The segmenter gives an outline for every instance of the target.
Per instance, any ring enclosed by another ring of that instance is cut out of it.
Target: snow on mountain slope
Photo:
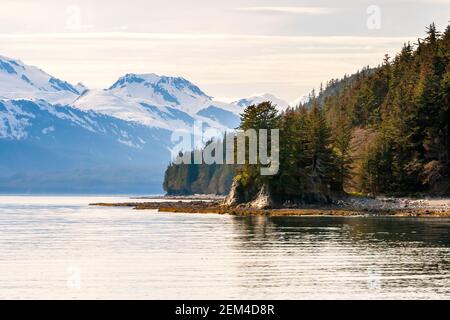
[[[73,106],[84,111],[92,110],[96,112],[115,117],[123,120],[137,122],[152,127],[161,128],[170,130],[181,129],[191,129],[196,120],[205,122],[207,126],[223,130],[227,129],[224,125],[212,119],[205,118],[183,110],[177,106],[171,106],[170,104],[162,105],[156,104],[154,100],[131,96],[132,94],[124,95],[122,91],[117,92],[107,89],[105,90],[91,90],[87,91],[76,100],[74,101]]]
[[[171,130],[176,129],[187,129],[192,127],[194,121],[202,121],[208,126],[222,131],[236,128],[239,123],[239,116],[246,106],[272,100],[282,111],[287,107],[287,102],[272,95],[268,94],[256,96],[230,103],[215,101],[196,86],[184,78],[176,77],[159,76],[154,74],[127,74],[116,81],[110,88],[102,90],[92,90],[84,92],[72,105],[83,110],[92,110],[125,120],[139,122],[147,125]]]
[[[82,83],[80,82],[78,83],[76,84],[78,85],[75,85],[76,90],[78,91],[80,95],[84,93],[84,92],[89,89]]]
[[[217,106],[212,105],[208,107],[201,110],[197,112],[197,115],[213,120],[220,123],[227,128],[234,129],[238,127],[240,123],[240,118],[239,114],[231,111],[227,110],[227,108],[221,108]]]
[[[171,130],[178,129],[190,129],[196,121],[202,121],[205,126],[223,131],[235,128],[239,123],[239,116],[246,106],[272,100],[283,111],[288,106],[285,101],[269,94],[254,96],[231,103],[215,101],[201,90],[198,86],[181,77],[160,76],[155,74],[127,74],[119,79],[107,89],[101,90],[96,89],[90,90],[81,83],[74,86],[65,81],[57,79],[36,67],[27,65],[18,60],[0,56],[0,99],[27,99],[36,101],[43,100],[53,104],[69,105],[84,111],[93,111],[127,121],[137,122],[147,126]]]
[[[144,128],[150,132],[152,128],[132,122],[128,122],[91,111],[83,111],[69,106],[55,105],[50,104],[44,101],[18,100],[0,100],[0,139],[17,140],[22,140],[32,138],[41,139],[43,135],[50,133],[56,134],[55,126],[57,122],[97,134],[106,134],[110,137],[115,137],[116,141],[135,148],[142,148],[148,139],[154,139],[152,135],[137,136],[133,134],[127,129],[119,128],[118,124],[123,127],[136,128]]]
[[[273,95],[268,93],[263,93],[265,94],[256,95],[246,98],[241,99],[234,102],[232,104],[239,106],[242,110],[246,107],[254,104],[258,104],[264,102],[269,101],[277,105],[278,109],[281,111],[285,110],[289,105],[288,102]]]
[[[306,95],[304,96],[299,97],[291,102],[290,103],[291,106],[295,107],[299,105],[299,104],[303,104],[308,102],[309,100],[309,96]]]
[[[167,128],[167,124],[161,122],[153,115],[147,111],[144,107],[140,105],[139,100],[133,98],[115,94],[107,90],[94,89],[87,91],[75,101],[74,100],[73,106],[81,110],[87,111],[92,110],[103,114],[110,115],[123,120],[137,122],[151,126]]]
[[[128,74],[120,78],[109,88],[102,90],[90,90],[80,83],[75,86],[54,77],[35,67],[26,65],[20,61],[0,56],[0,192],[130,192],[161,192],[161,184],[165,167],[170,160],[170,149],[175,146],[171,140],[172,132],[177,129],[189,130],[203,122],[203,128],[214,128],[221,132],[213,131],[215,137],[226,130],[237,128],[240,121],[240,115],[246,106],[266,101],[273,101],[281,110],[287,106],[287,102],[268,94],[256,96],[230,103],[216,101],[186,79],[178,77],[159,76],[154,74]]]
[[[211,102],[211,97],[208,96],[195,85],[183,78],[179,77],[175,77],[159,76],[155,74],[127,74],[121,78],[108,89],[111,92],[123,96],[136,98],[145,100],[154,105],[165,105],[176,106],[180,109],[188,113],[195,113],[199,108]]]
[[[18,60],[12,59],[4,56],[0,56],[0,98],[7,99],[16,99],[20,98],[29,99],[43,99],[51,103],[56,103],[67,104],[73,102],[80,93],[78,88],[65,81],[55,78],[36,67],[27,65]]]
[[[0,100],[0,192],[125,192],[161,192],[161,183],[165,166],[170,160],[170,131],[122,120],[90,111],[83,111],[68,106],[52,105],[43,101],[17,100]]]
[[[73,106],[83,110],[91,110],[116,117],[120,119],[142,123],[149,126],[172,130],[177,129],[191,129],[195,121],[204,122],[207,127],[211,127],[223,131],[229,128],[226,123],[222,123],[220,118],[212,117],[207,113],[199,111],[214,106],[233,113],[240,111],[236,106],[214,101],[195,85],[183,78],[175,77],[160,76],[153,74],[127,74],[116,81],[110,88],[102,90],[87,90],[73,102]]]

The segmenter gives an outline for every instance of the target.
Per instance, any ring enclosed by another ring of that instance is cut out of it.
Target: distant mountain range
[[[128,74],[120,78],[107,89],[90,89],[81,84],[74,85],[50,75],[36,67],[27,65],[18,60],[0,56],[0,192],[7,193],[160,193],[164,170],[170,160],[171,134],[174,129],[190,129],[196,121],[201,121],[205,127],[215,128],[223,132],[238,127],[239,115],[247,105],[271,100],[281,109],[287,108],[287,102],[272,95],[264,94],[238,100],[232,103],[216,101],[191,82],[181,77],[170,77],[151,74]]]

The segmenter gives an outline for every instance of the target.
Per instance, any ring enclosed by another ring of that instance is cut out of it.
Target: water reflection
[[[167,214],[154,211],[135,211],[128,208],[88,207],[87,203],[99,200],[83,197],[56,198],[52,197],[31,198],[27,197],[0,198],[0,298],[75,298],[236,299],[393,298],[450,298],[450,221],[443,219],[380,218],[276,217],[238,217],[223,215]],[[101,199],[106,202],[127,200],[126,199]]]
[[[267,295],[276,291],[278,295],[289,297],[311,297],[356,298],[413,297],[418,298],[437,297],[449,294],[450,284],[449,280],[450,268],[449,250],[450,244],[450,221],[443,219],[419,219],[379,217],[375,218],[369,217],[233,217],[234,226],[239,233],[236,250],[246,257],[240,267],[241,286],[249,291],[257,290]],[[269,289],[267,283],[273,285]]]
[[[243,245],[252,244],[260,245],[266,241],[282,240],[290,241],[306,234],[309,238],[312,235],[319,236],[314,240],[325,241],[330,237],[338,236],[355,241],[376,241],[389,243],[404,242],[419,242],[415,244],[439,246],[450,246],[450,220],[441,218],[383,217],[277,217],[256,216],[238,217],[233,215],[233,220],[236,230],[241,232],[244,240]],[[260,242],[254,240],[262,240]]]

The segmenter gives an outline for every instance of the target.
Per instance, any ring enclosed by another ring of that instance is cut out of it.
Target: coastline
[[[426,199],[415,200],[395,199],[388,199],[380,202],[380,199],[349,199],[349,201],[338,201],[337,204],[329,205],[318,205],[299,208],[281,208],[259,209],[244,207],[227,207],[222,205],[220,201],[210,199],[206,200],[193,197],[177,198],[168,197],[167,200],[171,199],[179,201],[132,202],[116,203],[92,203],[91,206],[127,207],[131,207],[136,210],[158,210],[158,212],[173,213],[200,214],[224,214],[240,216],[331,216],[339,217],[362,216],[416,217],[433,217],[450,218],[450,200],[445,200],[439,205],[431,205],[426,203]],[[154,200],[161,200],[164,198],[158,198]],[[442,201],[440,200],[430,200],[433,201]]]

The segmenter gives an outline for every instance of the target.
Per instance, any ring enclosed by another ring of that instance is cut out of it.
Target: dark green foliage
[[[376,193],[413,193],[418,192],[449,193],[449,155],[448,128],[450,119],[448,112],[449,104],[448,97],[449,87],[446,79],[450,70],[448,27],[445,35],[439,35],[433,23],[428,29],[427,36],[424,40],[420,40],[415,52],[409,44],[405,45],[402,51],[395,59],[390,67],[390,73],[386,77],[389,81],[389,87],[382,105],[382,121],[379,125],[379,136],[367,157],[363,174],[366,182],[363,186],[366,190]]]
[[[171,195],[213,194],[223,195],[228,193],[236,170],[235,165],[222,165],[214,164],[210,165],[202,164],[179,164],[181,165],[170,164],[166,171],[163,188],[166,192]]]
[[[357,181],[356,190],[376,194],[411,194],[415,193],[450,194],[450,134],[449,130],[450,116],[450,25],[441,35],[433,24],[427,28],[427,36],[414,45],[406,44],[398,55],[391,59],[386,55],[382,64],[375,68],[366,67],[354,74],[339,80],[330,80],[317,94],[313,91],[308,102],[289,109],[279,116],[270,102],[247,108],[241,117],[241,129],[280,128],[280,170],[276,176],[263,177],[259,173],[259,165],[246,164],[239,171],[242,185],[257,191],[263,184],[269,185],[279,199],[307,201],[319,193],[326,196],[343,192],[348,181]],[[193,185],[199,175],[195,170],[171,165],[168,179],[176,176],[173,190],[184,190],[182,186]],[[352,142],[355,138],[355,132],[370,132],[377,136],[363,147],[369,151],[354,150]],[[213,171],[225,171],[225,165],[211,166]],[[355,177],[354,167],[357,162],[359,176]],[[201,174],[202,180],[215,173]],[[361,156],[357,161],[353,156],[356,152]],[[230,183],[232,179],[218,179]]]
[[[163,187],[166,192],[171,195],[213,194],[223,195],[228,193],[234,176],[235,176],[238,166],[234,165],[218,164],[194,164],[194,153],[201,153],[203,150],[196,150],[188,153],[191,160],[191,164],[177,164],[171,163],[166,170]],[[207,145],[214,143],[224,151],[222,141],[215,142],[211,140]]]
[[[273,178],[272,189],[275,196],[282,202],[289,201],[299,203],[323,201],[333,193],[340,192],[342,188],[337,179],[339,171],[337,165],[338,155],[333,151],[332,132],[326,120],[325,113],[316,101],[309,110],[304,107],[289,109],[282,115],[280,126],[281,133],[280,142],[280,169],[278,174]]]
[[[418,39],[417,45],[406,44],[398,55],[393,60],[386,56],[382,64],[374,69],[366,68],[352,76],[330,81],[324,89],[303,107],[311,109],[314,103],[319,103],[326,113],[328,121],[333,129],[335,151],[341,155],[341,172],[348,175],[352,166],[351,159],[342,159],[342,147],[349,148],[341,139],[348,142],[348,134],[344,134],[339,128],[344,128],[337,122],[351,123],[351,128],[364,128],[373,130],[379,134],[363,160],[363,165],[359,178],[360,190],[373,193],[396,194],[426,193],[441,194],[450,192],[449,134],[450,56],[450,31],[448,26],[444,33],[440,34],[433,23],[427,29],[426,39]]]
[[[276,106],[269,102],[264,102],[257,105],[251,105],[246,108],[241,116],[241,123],[238,129],[245,130],[253,129],[257,131],[260,129],[268,129],[268,141],[270,141],[270,129],[280,129],[280,118]],[[258,164],[248,164],[248,154],[246,154],[246,162],[240,171],[241,183],[243,187],[252,189],[256,192],[264,184],[270,183],[273,177],[271,176],[264,176],[260,174],[261,164],[258,158]],[[270,144],[268,144],[268,155],[271,151]],[[252,195],[253,191],[248,193]],[[248,141],[245,142],[248,145]],[[248,147],[246,149],[248,152]]]

